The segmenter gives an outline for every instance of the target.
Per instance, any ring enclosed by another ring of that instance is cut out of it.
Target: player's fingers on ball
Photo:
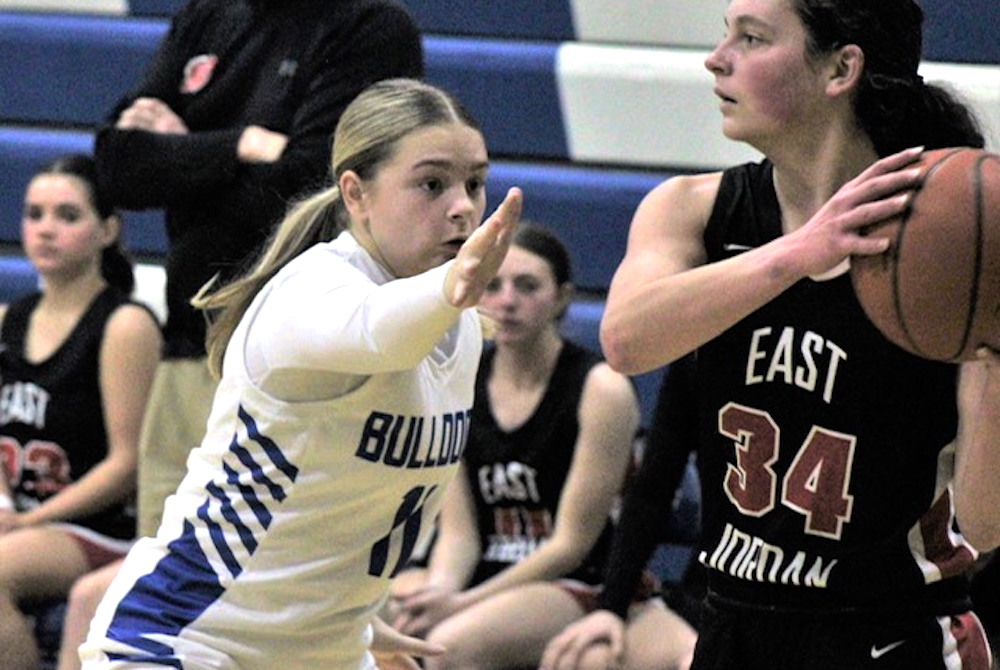
[[[877,236],[867,237],[861,236],[853,244],[850,250],[851,255],[869,256],[881,254],[887,252],[891,246],[891,242],[889,238]]]
[[[858,184],[850,193],[857,204],[886,201],[898,201],[903,205],[908,204],[912,194],[919,186],[922,170],[914,168],[877,176],[866,180]]]
[[[908,193],[902,193],[887,198],[871,201],[857,207],[846,220],[848,228],[861,228],[872,225],[902,214],[910,207],[911,197]]]
[[[865,172],[892,172],[917,161],[921,158],[924,148],[920,146],[908,148],[882,158],[872,164]]]
[[[543,652],[539,665],[539,670],[555,670],[559,656],[562,652],[563,644],[561,634],[552,638],[546,646]]]

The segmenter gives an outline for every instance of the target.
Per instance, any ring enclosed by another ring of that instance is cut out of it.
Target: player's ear
[[[107,247],[112,245],[118,240],[121,233],[122,225],[122,218],[117,214],[114,214],[102,220],[101,225],[102,246]]]
[[[862,49],[854,44],[848,44],[836,50],[829,56],[827,92],[832,96],[837,96],[850,91],[856,89],[864,72],[865,62],[865,55]]]
[[[557,296],[557,312],[561,318],[568,309],[569,306],[575,294],[575,286],[570,282],[565,282],[558,287]]]
[[[341,198],[346,208],[354,220],[361,220],[366,210],[366,203],[364,195],[364,185],[358,174],[352,170],[345,170],[341,175],[338,182]]]

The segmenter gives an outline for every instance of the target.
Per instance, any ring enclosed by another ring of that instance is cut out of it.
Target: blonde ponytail
[[[253,267],[244,275],[223,286],[215,288],[217,276],[205,284],[191,300],[193,307],[207,312],[209,323],[206,341],[209,368],[215,377],[220,377],[224,352],[238,323],[260,289],[288,262],[313,245],[333,239],[339,231],[340,212],[341,206],[339,188],[334,186],[310,196],[296,204],[289,212],[276,230]]]

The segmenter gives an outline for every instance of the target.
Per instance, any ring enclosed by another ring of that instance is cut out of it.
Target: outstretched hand
[[[379,670],[422,670],[414,657],[439,656],[446,650],[439,645],[430,643],[423,640],[405,635],[395,630],[377,616],[372,622],[374,634],[370,649]]]
[[[451,305],[461,308],[473,307],[478,303],[488,283],[492,280],[503,261],[510,246],[513,234],[521,215],[523,197],[520,188],[513,187],[508,192],[504,200],[490,217],[474,231],[461,247],[454,262],[447,272],[444,285],[445,297]]]

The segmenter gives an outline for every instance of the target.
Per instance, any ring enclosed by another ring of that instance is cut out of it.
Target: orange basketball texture
[[[856,256],[851,259],[851,276],[854,290],[868,318],[891,342],[921,357],[943,361],[969,360],[980,346],[987,345],[1000,349],[1000,156],[983,150],[962,147],[926,151],[919,162],[925,173],[906,214],[872,226],[865,234],[888,237],[892,242],[889,251],[877,256]]]

